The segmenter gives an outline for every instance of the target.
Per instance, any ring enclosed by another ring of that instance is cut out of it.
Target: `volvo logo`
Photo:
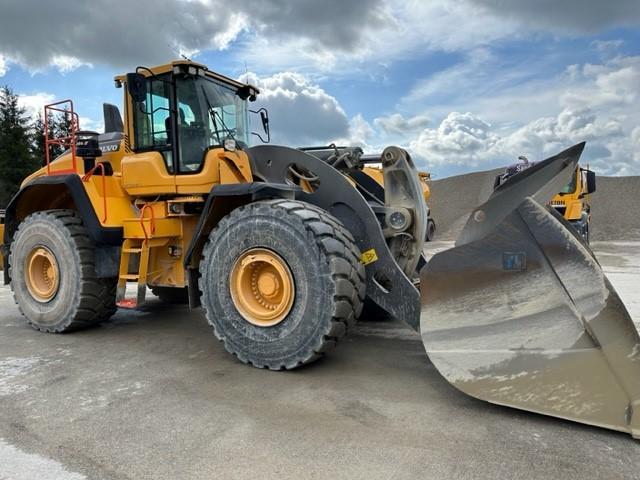
[[[118,151],[120,147],[120,143],[113,143],[115,144],[101,145],[99,147],[103,154],[104,153],[109,153],[113,152]]]

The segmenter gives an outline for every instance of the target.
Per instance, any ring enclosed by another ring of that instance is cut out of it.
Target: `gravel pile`
[[[592,215],[591,238],[597,241],[616,240],[635,241],[640,240],[640,176],[631,176],[627,177],[597,177],[597,190],[591,197]]]
[[[597,177],[597,190],[591,197],[592,214],[591,237],[592,241],[636,241],[640,239],[640,176],[630,177]],[[437,226],[436,240],[455,240],[465,223],[471,210],[476,206],[485,201],[491,193],[495,177],[502,169],[478,172],[436,180],[432,182],[431,210]]]

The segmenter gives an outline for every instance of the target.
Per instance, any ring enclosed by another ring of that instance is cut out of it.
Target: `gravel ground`
[[[396,479],[491,478],[634,479],[640,470],[640,443],[623,434],[484,403],[465,396],[447,384],[430,364],[418,335],[398,322],[361,322],[353,335],[330,356],[313,365],[294,372],[273,372],[258,370],[238,363],[214,338],[201,313],[152,301],[142,312],[123,311],[98,328],[66,335],[41,334],[26,326],[13,303],[8,287],[0,287],[0,480],[14,480],[302,478]],[[637,322],[640,318],[639,273],[640,243],[596,243],[600,259]],[[447,243],[432,243],[433,248],[447,248]]]

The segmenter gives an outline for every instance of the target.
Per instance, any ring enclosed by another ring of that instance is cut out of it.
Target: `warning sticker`
[[[367,265],[372,263],[378,260],[378,257],[376,252],[375,249],[369,249],[368,251],[362,252],[360,260],[362,264]]]
[[[503,252],[503,270],[508,271],[523,271],[527,269],[527,263],[526,254],[523,252],[513,253],[515,252]]]

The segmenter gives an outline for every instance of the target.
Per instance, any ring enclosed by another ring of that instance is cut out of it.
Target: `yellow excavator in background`
[[[546,204],[571,178],[585,145],[580,143],[505,180],[484,203],[473,210],[454,248],[437,253],[427,263],[422,254],[428,220],[423,188],[410,155],[401,148],[387,146],[379,157],[384,181],[384,200],[370,190],[372,184],[380,185],[364,172],[366,158],[340,154],[324,159],[298,149],[269,145],[249,146],[249,104],[260,92],[254,87],[216,73],[195,62],[182,60],[151,68],[141,67],[114,80],[124,93],[124,123],[117,107],[105,104],[105,133],[82,131],[70,100],[46,106],[44,118],[56,111],[72,116],[72,136],[63,139],[46,135],[47,165],[27,178],[6,209],[2,248],[5,283],[9,283],[20,312],[34,329],[61,334],[108,320],[118,308],[137,308],[143,304],[148,286],[165,299],[172,291],[187,295],[191,308],[200,307],[225,349],[247,365],[274,370],[292,369],[323,358],[352,330],[366,299],[419,332],[431,362],[448,382],[463,392],[486,401],[640,435],[640,339],[632,321],[588,246],[569,231],[565,220]],[[48,157],[53,143],[66,145],[67,151],[55,160]],[[268,137],[268,115],[261,112],[262,125]],[[126,286],[135,286],[135,297],[128,297]]]

